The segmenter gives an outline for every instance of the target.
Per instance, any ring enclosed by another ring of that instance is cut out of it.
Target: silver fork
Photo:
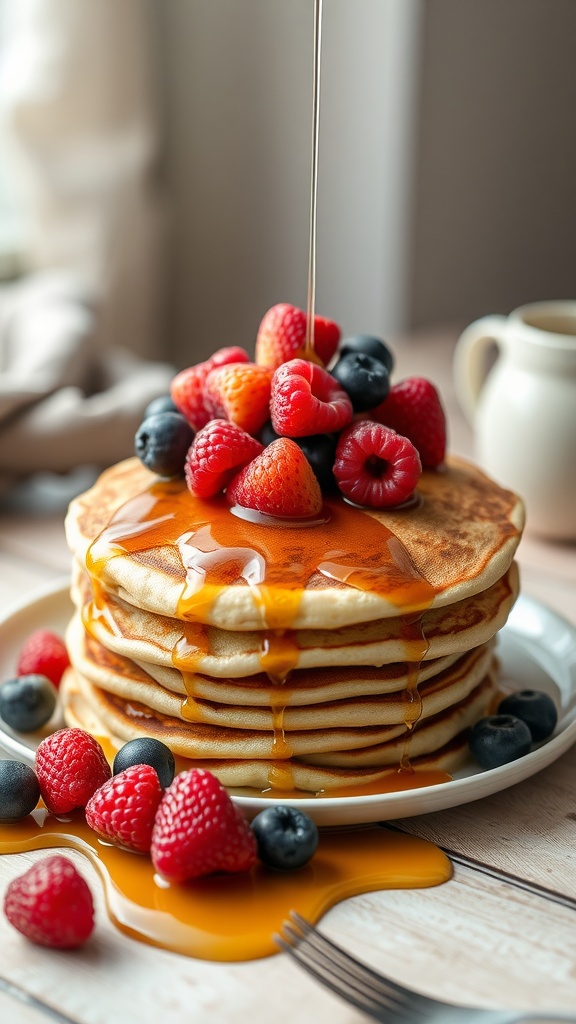
[[[555,1021],[576,1022],[576,1016],[556,1013],[536,1014],[531,1011],[490,1010],[446,1003],[420,994],[383,976],[353,957],[321,933],[297,913],[290,912],[290,922],[283,923],[281,935],[274,935],[274,942],[306,970],[330,989],[374,1019],[385,1024],[514,1024],[518,1022]]]

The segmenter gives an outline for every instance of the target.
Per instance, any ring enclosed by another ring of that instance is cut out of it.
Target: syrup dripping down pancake
[[[263,792],[271,787],[314,793],[351,788],[378,781],[384,772],[398,770],[405,751],[405,736],[389,737],[366,747],[366,759],[373,759],[373,765],[362,765],[362,748],[353,748],[342,753],[335,752],[332,759],[342,760],[341,766],[311,763],[312,757],[293,756],[289,761],[250,753],[247,744],[240,756],[232,754],[227,758],[202,754],[198,738],[198,730],[205,729],[222,752],[224,737],[211,728],[179,722],[122,701],[94,687],[69,669],[63,680],[67,723],[106,738],[116,749],[129,739],[141,736],[153,736],[168,744],[178,757],[192,760],[179,767],[202,767],[214,772],[224,785],[231,787],[249,787]],[[456,770],[467,756],[467,728],[487,711],[494,692],[493,675],[489,673],[463,701],[416,727],[411,738],[411,767],[416,770],[441,770],[447,772]]]
[[[293,706],[289,705],[290,683],[276,688],[268,706],[235,705],[194,696],[187,699],[168,690],[156,682],[145,672],[125,659],[103,658],[101,650],[88,642],[84,651],[78,652],[69,644],[73,664],[80,675],[98,687],[125,700],[140,704],[169,717],[233,729],[265,731],[272,732],[281,725],[283,734],[304,730],[323,730],[388,725],[399,725],[404,729],[407,717],[407,694],[414,694],[404,683],[395,691],[369,696],[358,693],[353,679],[349,680],[348,695],[345,699]],[[485,675],[492,660],[492,644],[488,643],[470,652],[434,676],[418,683],[418,720],[429,717],[457,702],[469,693]]]
[[[286,629],[332,629],[385,617],[444,607],[488,589],[508,571],[525,522],[521,500],[464,461],[451,459],[444,471],[424,471],[418,486],[418,506],[409,510],[361,511],[338,499],[329,503],[327,524],[308,528],[290,529],[255,525],[232,516],[223,499],[195,500],[181,481],[160,481],[133,458],[106,470],[91,489],[71,503],[66,522],[67,540],[78,561],[88,568],[95,583],[138,607],[161,615],[214,625],[225,630]]]
[[[417,620],[412,616],[380,619],[337,629],[293,630],[290,634],[292,667],[299,670],[331,666],[380,666],[403,661],[431,660],[461,654],[487,641],[503,626],[518,595],[519,585],[517,564],[513,562],[506,573],[487,590],[444,608],[427,610]],[[158,681],[176,692],[183,692],[182,673],[228,679],[249,677],[261,672],[266,634],[261,631],[231,631],[195,623],[185,623],[136,608],[119,598],[99,591],[95,600],[87,573],[76,565],[72,590],[74,604],[80,609],[86,628],[105,647],[146,666],[160,666],[164,671],[159,675],[150,669]],[[417,621],[419,628],[415,631],[410,628]],[[422,645],[423,635],[426,639],[425,651]]]

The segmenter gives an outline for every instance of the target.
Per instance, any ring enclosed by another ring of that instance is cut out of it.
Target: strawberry
[[[338,432],[351,422],[353,414],[352,404],[348,396],[331,375],[321,367],[302,359],[294,359],[285,363],[276,370],[272,379],[270,414],[273,427],[278,434],[294,437],[299,437],[313,434]]]
[[[17,676],[33,675],[35,674],[47,677],[58,688],[65,669],[71,664],[65,643],[62,638],[52,631],[45,629],[38,629],[29,635],[21,648],[18,659],[16,672]]]
[[[36,752],[36,772],[43,800],[49,810],[56,814],[65,814],[78,807],[85,807],[94,792],[110,778],[111,770],[100,744],[88,733],[78,728],[65,728],[56,731],[40,742]]]
[[[188,487],[191,493],[201,498],[211,497],[224,490],[229,482],[242,468],[263,450],[263,445],[249,434],[234,424],[222,419],[213,419],[196,436],[187,454],[185,464],[185,474]]]
[[[193,769],[179,774],[164,794],[156,815],[152,837],[151,855],[154,868],[165,878],[177,882],[220,871],[232,873],[250,869],[257,860],[256,841],[248,823],[241,811],[232,801],[226,790],[211,772],[201,769]]]
[[[249,361],[249,355],[244,349],[235,346],[218,349],[208,360],[201,362],[183,370],[172,379],[171,386],[171,397],[180,413],[184,416],[195,430],[200,430],[209,420],[211,416],[205,404],[204,393],[204,384],[209,373],[215,368],[232,363],[243,363]]]
[[[420,477],[422,469],[418,452],[409,440],[383,425],[370,421],[359,421],[342,432],[338,441],[334,466],[334,475],[339,488],[345,497],[359,505],[378,508],[384,508],[399,505],[411,496]]]
[[[214,417],[223,417],[234,423],[250,434],[257,433],[269,417],[269,405],[272,370],[252,363],[236,363],[213,369],[207,377],[204,388],[205,405]]]
[[[322,496],[318,481],[305,455],[295,442],[287,438],[279,438],[267,447],[235,477],[228,487],[226,497],[230,506],[237,505],[275,516],[290,518],[305,518],[318,515],[322,507]]]
[[[94,910],[91,892],[84,878],[79,874],[71,860],[61,855],[55,855],[39,861],[23,874],[13,879],[7,887],[4,902],[4,911],[11,924],[30,941],[41,945],[59,948],[74,948],[86,941],[92,932],[94,924]]]
[[[387,398],[371,411],[370,416],[375,420],[386,425],[409,439],[418,451],[424,468],[436,468],[444,461],[446,450],[446,420],[438,392],[432,383],[425,378],[410,377],[391,388]]]
[[[155,769],[147,764],[140,764],[132,766],[113,776],[96,791],[87,803],[85,811],[87,824],[105,840],[135,851],[145,853],[149,851],[154,820],[163,792]]]
[[[274,306],[264,315],[258,331],[256,345],[256,364],[275,369],[290,359],[303,356],[306,340],[307,315],[301,310],[287,303],[281,303]],[[323,317],[314,316],[314,351],[324,365],[328,363],[336,350],[341,333],[337,324]]]

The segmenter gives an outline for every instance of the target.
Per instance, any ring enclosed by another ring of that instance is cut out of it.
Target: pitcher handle
[[[489,346],[494,344],[499,348],[504,340],[504,329],[507,317],[499,315],[490,315],[481,318],[468,326],[463,332],[457,341],[454,353],[453,368],[454,384],[457,398],[463,412],[470,424],[473,425],[475,413],[482,387],[487,374],[485,355]]]

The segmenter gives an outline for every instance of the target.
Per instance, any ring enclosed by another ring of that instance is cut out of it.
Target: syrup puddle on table
[[[109,918],[123,933],[140,941],[189,956],[213,961],[241,961],[265,957],[278,952],[272,938],[293,909],[315,924],[331,906],[348,897],[375,890],[433,887],[450,879],[452,870],[450,861],[441,850],[428,841],[370,826],[321,831],[318,850],[307,866],[291,872],[276,871],[259,864],[249,872],[227,875],[212,875],[173,886],[156,876],[150,859],[101,842],[85,823],[83,811],[61,820],[40,808],[22,822],[0,826],[0,855],[43,849],[68,847],[86,856],[101,876]]]

